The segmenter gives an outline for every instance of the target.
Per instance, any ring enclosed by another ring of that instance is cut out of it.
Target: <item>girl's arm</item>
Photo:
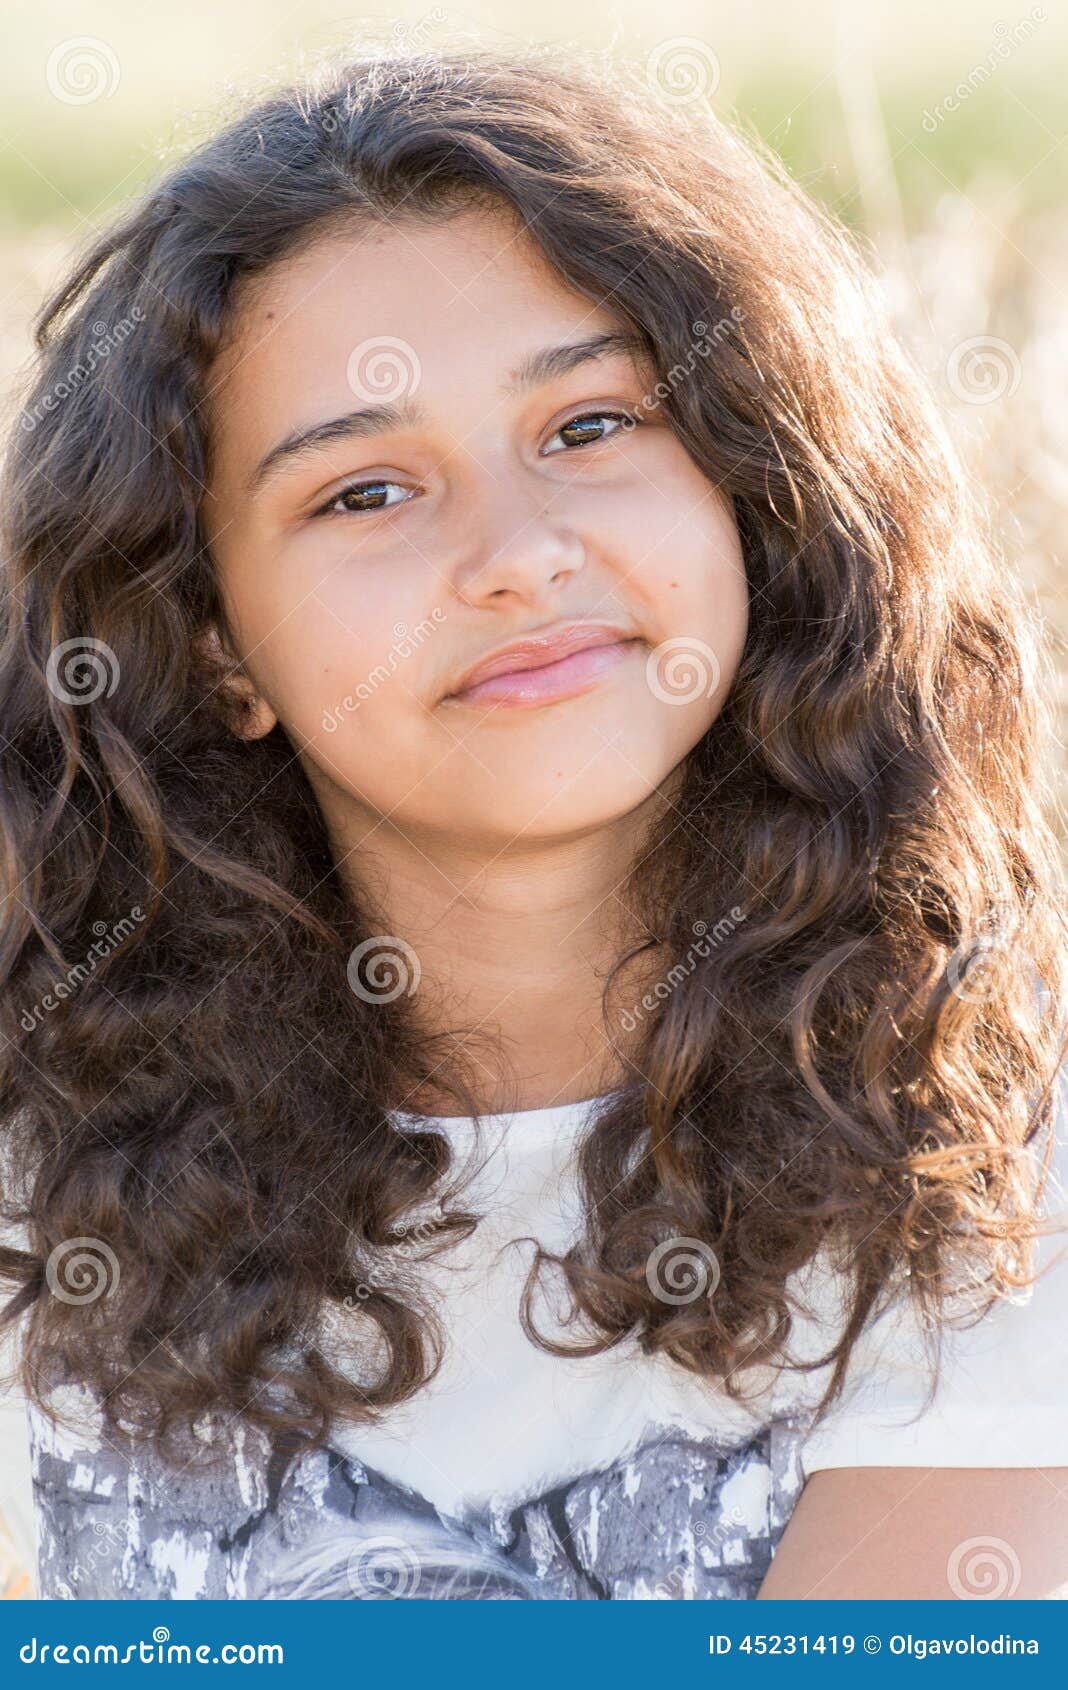
[[[786,1528],[758,1594],[758,1599],[950,1599],[963,1597],[1068,1598],[1068,1467],[1028,1468],[872,1467],[819,1469],[808,1481]]]

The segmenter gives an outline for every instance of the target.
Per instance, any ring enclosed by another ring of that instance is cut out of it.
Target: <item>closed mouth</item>
[[[461,677],[448,696],[453,697],[469,691],[486,680],[505,673],[533,670],[553,664],[581,649],[629,641],[635,637],[626,630],[614,625],[588,621],[563,625],[546,634],[534,633],[524,638],[515,640],[471,666]]]
[[[642,641],[638,637],[604,629],[592,638],[589,631],[580,643],[572,642],[570,649],[546,648],[540,652],[506,653],[494,664],[481,665],[456,691],[447,696],[449,702],[514,708],[544,705],[589,691],[619,666]]]

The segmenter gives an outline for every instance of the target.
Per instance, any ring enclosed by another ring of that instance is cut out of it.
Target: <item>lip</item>
[[[560,627],[555,632],[510,643],[466,671],[453,691],[446,695],[449,702],[519,706],[540,704],[586,691],[617,666],[640,641],[635,634],[611,624],[576,623]]]

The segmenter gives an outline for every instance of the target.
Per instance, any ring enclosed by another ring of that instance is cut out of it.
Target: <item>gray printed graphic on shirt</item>
[[[656,1430],[625,1458],[510,1507],[489,1505],[460,1519],[440,1513],[426,1499],[329,1447],[286,1460],[259,1430],[239,1422],[222,1441],[225,1459],[204,1464],[213,1452],[190,1437],[185,1467],[165,1463],[146,1446],[58,1430],[52,1420],[31,1408],[30,1431],[37,1521],[40,1595],[45,1598],[573,1599],[750,1599],[755,1597],[802,1488],[801,1422],[779,1419],[734,1448],[691,1438],[672,1427]]]

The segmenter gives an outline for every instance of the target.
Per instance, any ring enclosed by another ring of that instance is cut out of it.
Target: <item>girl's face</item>
[[[467,208],[439,225],[400,220],[320,241],[252,286],[212,377],[214,463],[202,513],[239,659],[258,700],[248,732],[265,733],[279,720],[299,753],[329,826],[385,818],[408,834],[427,833],[487,847],[572,833],[624,816],[654,792],[714,721],[738,665],[747,626],[747,591],[739,541],[728,499],[700,472],[668,424],[620,319],[568,287],[505,215]],[[526,652],[523,672],[472,687],[467,674],[515,641],[576,634],[601,643],[535,671]]]

